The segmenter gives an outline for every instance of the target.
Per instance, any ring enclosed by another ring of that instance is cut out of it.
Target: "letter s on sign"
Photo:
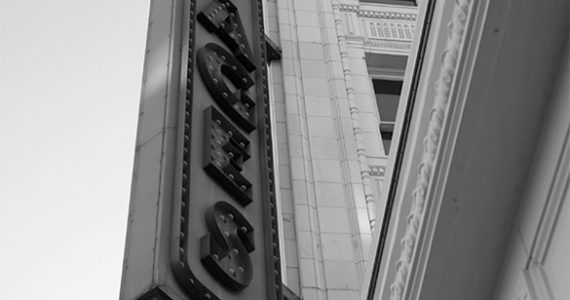
[[[201,242],[202,262],[210,274],[230,288],[237,291],[241,290],[248,286],[251,281],[253,276],[252,261],[249,255],[254,249],[253,228],[241,213],[227,202],[219,201],[214,206],[209,208],[206,213],[206,221],[209,233],[202,237]]]

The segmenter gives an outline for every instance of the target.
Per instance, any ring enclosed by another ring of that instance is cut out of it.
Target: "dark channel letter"
[[[201,242],[201,261],[210,274],[226,286],[231,289],[238,291],[243,289],[248,286],[252,279],[253,274],[252,263],[249,253],[254,250],[253,229],[247,220],[233,206],[226,202],[220,201],[206,211],[206,222],[209,233],[202,237]]]
[[[245,206],[252,202],[252,198],[251,183],[241,174],[243,162],[250,158],[249,151],[249,142],[222,114],[211,105],[204,112],[204,171],[210,176],[238,202],[243,206]]]
[[[223,111],[237,124],[244,130],[249,133],[255,129],[254,120],[255,120],[254,109],[255,102],[247,95],[247,90],[254,85],[254,81],[250,77],[248,72],[233,55],[220,46],[213,43],[209,43],[197,51],[197,63],[200,74],[210,94]]]
[[[238,11],[234,4],[227,0],[215,0],[203,11],[198,14],[197,19],[209,32],[213,32],[231,49],[235,56],[249,72],[253,71],[255,67],[251,60],[252,54]]]

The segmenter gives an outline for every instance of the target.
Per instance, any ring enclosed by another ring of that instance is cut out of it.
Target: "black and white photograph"
[[[569,0],[223,0],[30,1],[0,0],[0,300],[570,300],[570,115]]]

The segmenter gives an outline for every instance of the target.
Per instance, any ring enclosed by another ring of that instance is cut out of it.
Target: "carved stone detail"
[[[340,4],[339,7],[340,11],[345,12],[356,12],[359,16],[371,18],[384,19],[407,20],[415,21],[418,14],[398,12],[384,11],[377,11],[361,9],[359,5]]]
[[[428,188],[433,178],[433,171],[439,146],[442,130],[450,102],[450,95],[451,85],[457,72],[457,64],[459,57],[469,13],[471,8],[471,0],[458,0],[455,5],[452,19],[448,27],[449,32],[446,46],[443,52],[441,70],[435,88],[435,101],[430,113],[430,118],[426,135],[424,139],[424,147],[421,162],[418,166],[419,174],[411,199],[412,204],[407,220],[407,224],[404,236],[401,241],[401,253],[396,265],[396,273],[391,288],[391,299],[396,300],[403,299],[405,288],[410,275],[412,259],[419,239],[419,229],[424,220],[425,205]]]
[[[339,11],[344,18],[345,28],[344,33],[346,40],[356,42],[363,42],[365,47],[370,48],[366,51],[392,53],[401,55],[403,54],[408,55],[414,34],[417,15],[417,7],[410,6],[406,8],[389,6],[367,6],[364,8],[360,5],[354,5],[338,4]],[[354,29],[355,25],[358,29]]]
[[[370,171],[368,165],[368,161],[365,149],[363,137],[359,119],[359,112],[354,91],[352,80],[352,73],[349,61],[346,38],[342,19],[339,2],[334,0],[332,6],[340,52],[341,61],[348,100],[350,113],[353,129],[354,138],[356,145],[357,159],[359,163],[361,176],[364,188],[365,200],[367,208],[370,226],[373,231],[376,221],[376,215],[374,193],[372,189],[372,180],[370,176]]]
[[[380,177],[384,177],[386,172],[386,167],[384,166],[378,166],[370,165],[370,175],[373,176]]]

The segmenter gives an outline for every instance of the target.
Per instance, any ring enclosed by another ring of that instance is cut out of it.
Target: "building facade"
[[[386,204],[382,194],[391,143],[395,124],[400,92],[416,26],[418,9],[415,3],[402,1],[399,5],[350,1],[267,1],[268,36],[282,48],[282,59],[271,64],[277,142],[280,198],[282,217],[282,264],[284,283],[295,294],[310,299],[356,299],[359,295],[368,265],[373,231],[381,224]]]
[[[570,255],[569,159],[570,110],[568,44],[568,0],[524,1],[287,0],[258,1],[263,24],[258,27],[268,38],[267,47],[281,53],[279,59],[267,60],[267,75],[258,77],[256,85],[267,79],[267,135],[266,162],[269,166],[269,196],[259,197],[272,203],[274,234],[260,237],[271,246],[262,252],[275,254],[265,260],[267,274],[277,274],[275,293],[268,278],[265,293],[291,299],[429,299],[510,299],[557,300],[570,298]],[[187,33],[188,12],[204,10],[212,2],[223,4],[227,1],[171,1],[152,1],[139,128],[121,299],[212,299],[221,293],[239,299],[252,299],[247,288],[234,293],[217,286],[211,294],[191,289],[184,292],[178,275],[171,275],[172,238],[181,239],[173,228],[186,223],[171,219],[172,180],[166,174],[175,169],[177,133],[182,140],[180,125],[166,116],[178,114],[171,103],[181,102],[183,88],[176,86],[177,78],[187,79],[176,65],[193,65],[192,59],[180,59],[192,46],[179,37]],[[244,20],[245,31],[254,46],[256,41]],[[156,137],[162,138],[162,146],[147,146]],[[164,92],[163,102],[155,101],[157,90]],[[197,178],[204,170],[194,167],[192,178]],[[238,207],[248,219],[254,214],[244,208]],[[201,219],[189,227],[203,228]],[[212,10],[214,18],[226,5]],[[239,6],[242,19],[249,15]],[[247,169],[245,162],[243,174],[253,176]],[[149,226],[147,218],[159,220]]]

